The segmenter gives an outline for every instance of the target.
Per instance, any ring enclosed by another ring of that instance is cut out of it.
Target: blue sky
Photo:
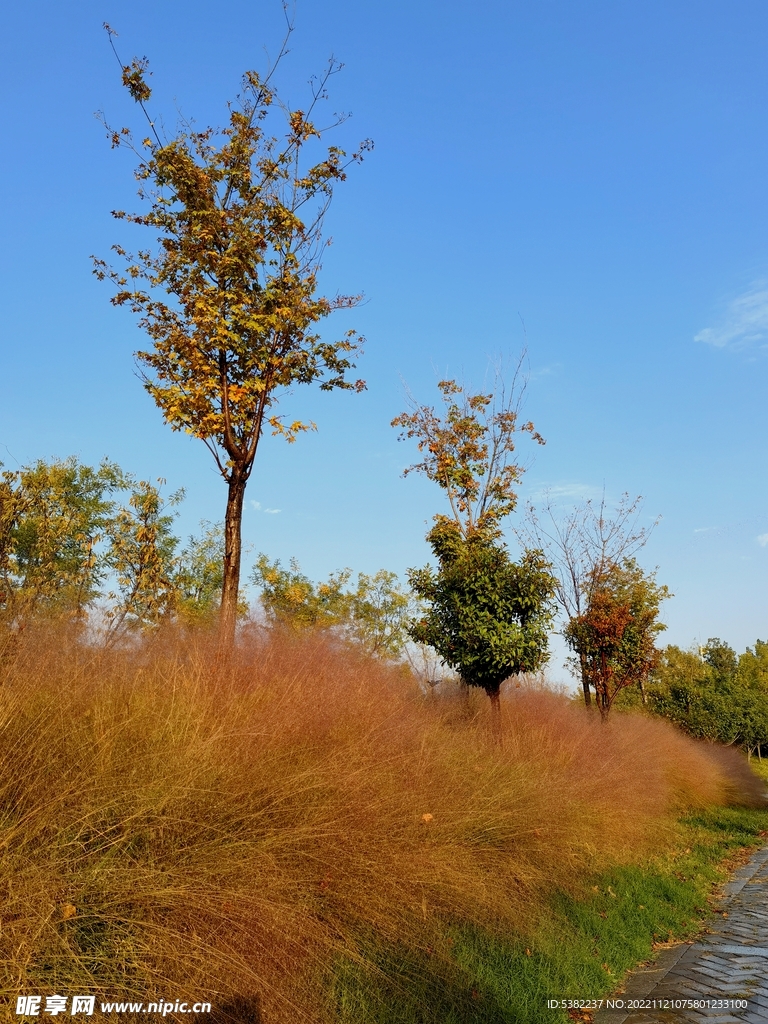
[[[565,504],[586,495],[643,494],[648,520],[663,517],[641,559],[677,596],[666,605],[667,640],[685,645],[717,635],[740,649],[768,635],[766,576],[768,569],[768,198],[768,6],[758,0],[606,2],[299,0],[291,52],[282,69],[279,86],[295,107],[305,102],[307,80],[333,52],[346,66],[332,82],[331,109],[354,112],[337,137],[343,146],[371,136],[377,148],[338,191],[326,223],[333,240],[322,280],[328,291],[365,292],[366,303],[327,326],[329,337],[355,325],[369,340],[359,368],[370,388],[361,396],[297,391],[288,404],[316,421],[320,430],[291,447],[266,437],[250,485],[243,533],[252,550],[287,560],[292,555],[316,578],[343,566],[365,571],[423,564],[429,555],[422,537],[441,497],[430,483],[399,475],[414,456],[388,423],[404,407],[403,380],[421,403],[435,400],[435,381],[448,374],[482,386],[489,358],[515,358],[527,337],[530,371],[526,411],[549,442],[531,455],[522,497],[554,489]],[[155,106],[172,128],[177,108],[201,125],[221,123],[244,69],[264,67],[264,45],[274,51],[283,28],[278,0],[223,0],[215,7],[193,1],[32,3],[5,7],[0,22],[4,154],[2,179],[0,458],[8,466],[74,453],[91,464],[106,455],[143,478],[161,477],[188,492],[178,529],[185,534],[223,513],[224,488],[203,445],[167,430],[134,373],[132,354],[144,341],[129,314],[110,307],[107,288],[91,278],[89,257],[126,238],[109,210],[135,206],[131,156],[111,149],[93,112],[102,109],[112,123],[137,123],[101,26],[107,20],[117,31],[121,54],[151,59]]]

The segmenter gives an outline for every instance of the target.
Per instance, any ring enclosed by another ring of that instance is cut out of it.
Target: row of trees
[[[265,427],[291,441],[315,425],[299,420],[289,423],[274,410],[281,393],[297,384],[316,384],[324,390],[365,388],[347,378],[361,341],[353,330],[330,344],[317,334],[317,324],[334,310],[356,305],[357,296],[323,297],[318,291],[323,222],[335,187],[372,146],[366,141],[348,159],[338,145],[325,146],[314,116],[339,65],[333,62],[313,85],[306,110],[282,104],[272,82],[293,27],[289,23],[283,46],[265,76],[248,70],[224,128],[193,130],[187,122],[176,135],[159,134],[160,119],[149,114],[148,62],[120,63],[123,84],[143,114],[150,131],[139,143],[128,128],[107,130],[112,144],[136,153],[141,212],[114,211],[115,218],[152,231],[159,245],[132,253],[115,244],[121,269],[95,258],[95,276],[116,286],[112,302],[134,311],[152,346],[137,353],[145,385],[170,426],[198,437],[210,451],[228,488],[224,522],[178,554],[171,527],[177,494],[164,503],[156,486],[133,479],[106,462],[97,471],[73,462],[37,465],[3,476],[0,508],[0,612],[12,623],[43,610],[60,609],[82,617],[108,579],[114,584],[104,609],[111,638],[130,626],[152,628],[169,615],[205,615],[218,608],[220,657],[226,657],[234,639],[240,599],[241,521],[245,491]],[[587,704],[594,689],[601,714],[608,715],[617,693],[634,683],[642,686],[657,662],[658,605],[667,594],[630,557],[646,534],[628,535],[620,514],[608,528],[602,513],[555,530],[556,543],[548,545],[534,516],[531,540],[514,561],[502,536],[502,521],[515,509],[522,468],[515,454],[521,433],[543,444],[532,423],[519,420],[521,390],[516,376],[507,392],[500,378],[490,393],[471,393],[453,380],[439,382],[444,411],[415,404],[392,423],[417,444],[422,457],[412,468],[439,484],[450,510],[437,515],[427,537],[438,566],[411,570],[408,577],[421,609],[407,621],[409,600],[388,574],[359,578],[354,589],[346,572],[316,587],[299,572],[261,558],[254,572],[269,616],[331,626],[362,642],[374,653],[398,654],[405,629],[414,641],[429,646],[469,684],[485,689],[498,712],[499,687],[509,675],[535,671],[547,658],[547,640],[558,598],[567,620],[566,637],[577,657]],[[106,26],[115,56],[114,31]]]
[[[134,311],[152,346],[136,353],[146,386],[170,426],[198,437],[210,451],[227,486],[219,625],[220,655],[225,658],[234,640],[240,587],[241,523],[244,496],[265,427],[291,441],[314,424],[298,420],[288,424],[274,409],[282,392],[298,384],[316,384],[324,390],[365,388],[364,382],[347,378],[362,340],[352,331],[330,344],[317,334],[317,325],[335,309],[354,307],[359,296],[323,297],[318,291],[325,217],[334,189],[372,146],[364,141],[348,159],[341,147],[324,145],[323,136],[344,120],[333,117],[327,129],[318,127],[316,116],[339,65],[332,60],[321,79],[314,79],[305,110],[282,103],[273,83],[293,28],[290,22],[277,58],[263,75],[248,70],[224,128],[196,131],[186,122],[175,135],[160,134],[161,119],[149,112],[148,64],[144,58],[124,65],[117,55],[114,30],[105,26],[127,90],[150,129],[140,143],[129,128],[107,129],[113,147],[128,147],[138,158],[140,213],[114,212],[115,218],[152,231],[159,245],[130,253],[120,244],[113,247],[122,264],[117,268],[96,257],[93,272],[116,287],[112,302]],[[516,506],[521,467],[514,454],[520,432],[543,444],[532,423],[519,421],[520,388],[473,394],[449,379],[439,384],[446,411],[415,404],[393,422],[419,447],[423,460],[411,468],[434,480],[447,496],[450,513],[437,515],[427,538],[438,565],[409,572],[410,585],[424,607],[407,628],[412,639],[429,646],[469,684],[485,688],[497,710],[500,683],[511,674],[534,671],[544,662],[556,596],[563,605],[563,589],[537,534],[515,562],[502,538],[501,522]],[[626,559],[630,552],[607,544],[577,582],[575,607],[564,607],[569,623],[566,637],[578,657],[587,704],[594,688],[602,715],[607,715],[617,692],[634,682],[641,684],[653,666],[658,604],[666,594]],[[348,578],[337,577],[313,593],[297,568],[286,572],[265,562],[256,567],[268,612],[280,616],[298,593],[303,614],[362,636],[373,606],[369,598],[379,584],[359,579],[357,591],[344,591]],[[384,634],[379,649],[394,651],[398,643]]]
[[[500,410],[493,395],[469,395],[453,383],[444,382],[445,416],[423,406],[397,419],[407,435],[421,438],[428,457],[414,468],[444,483],[454,515],[438,515],[428,537],[439,566],[410,571],[411,593],[402,588],[394,572],[360,573],[354,586],[348,569],[316,585],[292,562],[289,569],[261,554],[249,578],[261,590],[261,603],[270,621],[295,628],[327,628],[356,642],[374,656],[401,657],[408,639],[431,648],[469,684],[484,688],[496,706],[500,685],[509,675],[534,671],[545,662],[558,582],[541,550],[527,550],[514,562],[501,538],[500,520],[514,508],[514,489],[520,471],[512,459],[517,419],[507,404]],[[109,461],[94,469],[71,459],[4,472],[0,478],[0,619],[16,626],[37,615],[66,614],[82,621],[95,606],[108,643],[132,629],[153,630],[166,621],[210,621],[219,610],[223,576],[224,529],[209,524],[183,548],[172,530],[181,491],[163,500],[159,486],[135,479]],[[614,675],[617,658],[623,658],[624,685],[644,674],[649,657],[641,664],[636,653],[657,629],[647,597],[657,593],[637,567],[626,565],[615,578],[605,570],[583,617],[572,618],[568,627],[588,666],[600,656],[605,677],[606,637],[616,646],[615,623],[607,633],[599,618],[605,618],[608,593],[615,598],[613,612],[624,632],[620,648],[606,660]],[[614,694],[601,689],[598,671],[591,676],[601,706],[609,709]],[[609,589],[617,579],[623,590]]]
[[[225,539],[223,524],[201,523],[201,532],[182,545],[173,529],[182,490],[163,499],[160,485],[136,479],[109,461],[94,469],[73,459],[43,462],[0,474],[0,625],[15,631],[36,618],[64,616],[92,627],[108,645],[129,633],[154,631],[164,623],[209,624],[220,614]],[[371,576],[361,573],[351,588],[351,569],[335,573],[326,583],[313,584],[293,561],[288,569],[260,554],[249,578],[261,590],[261,604],[270,622],[295,629],[329,628],[358,643],[372,656],[399,657],[407,638],[406,625],[414,608],[413,597],[401,587],[395,573],[382,570]],[[241,593],[237,611],[243,615],[249,608]]]
[[[758,641],[739,656],[730,646],[718,639],[710,639],[705,646],[685,651],[676,646],[669,646],[662,652],[647,689],[646,706],[650,712],[667,718],[693,736],[730,745],[737,745],[759,756],[768,745],[768,642]],[[621,704],[630,706],[638,700],[633,693],[622,694]]]
[[[172,531],[176,507],[184,496],[180,491],[163,500],[159,485],[138,480],[106,460],[96,469],[72,459],[47,463],[41,460],[28,467],[0,473],[0,623],[17,628],[38,616],[63,615],[84,622],[89,611],[98,606],[107,643],[131,629],[153,629],[173,615],[192,622],[211,618],[218,609],[221,594],[224,538],[221,527],[204,523],[201,535],[190,539],[183,549]]]
[[[535,671],[546,660],[548,633],[559,601],[562,627],[588,705],[594,699],[604,717],[615,704],[663,716],[696,737],[740,746],[759,755],[768,744],[768,642],[759,641],[740,656],[717,638],[698,649],[657,648],[659,604],[669,594],[626,553],[645,541],[648,531],[637,527],[638,504],[624,499],[610,515],[605,504],[586,502],[561,517],[548,501],[541,513],[528,509],[528,536],[540,536],[548,550],[529,548],[514,561],[500,535],[499,521],[514,508],[512,484],[520,477],[516,465],[498,456],[502,446],[511,457],[517,417],[504,415],[490,394],[479,399],[444,381],[445,414],[419,407],[397,419],[407,435],[421,439],[427,456],[414,468],[444,482],[453,515],[438,515],[428,537],[438,565],[410,571],[410,593],[391,571],[353,576],[348,568],[314,584],[293,560],[288,568],[260,554],[248,578],[259,590],[266,619],[287,629],[326,629],[377,657],[403,657],[409,640],[432,649],[466,684],[483,687],[497,709],[500,684],[512,674]],[[201,533],[182,546],[172,530],[181,491],[163,500],[159,485],[137,480],[109,461],[93,469],[71,458],[0,473],[0,624],[18,627],[36,616],[67,615],[83,623],[94,609],[106,644],[136,630],[153,631],[165,622],[212,622],[219,610],[223,576],[224,531],[222,525],[203,524]]]

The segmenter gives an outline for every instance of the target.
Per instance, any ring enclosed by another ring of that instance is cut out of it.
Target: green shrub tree
[[[392,422],[402,429],[401,437],[415,439],[424,458],[405,472],[419,471],[438,484],[447,496],[451,514],[437,514],[426,538],[437,560],[437,568],[411,569],[407,575],[414,591],[427,608],[412,624],[409,631],[416,642],[429,644],[466,684],[484,689],[491,701],[495,734],[500,737],[500,686],[508,676],[537,670],[546,660],[555,582],[541,550],[526,550],[518,562],[513,562],[501,537],[500,521],[515,509],[522,470],[514,455],[520,431],[544,443],[531,422],[520,423],[519,409],[522,391],[515,380],[509,393],[498,375],[493,392],[473,394],[451,379],[438,384],[445,408],[441,415],[432,407],[415,405]]]
[[[755,751],[761,756],[763,748],[768,746],[768,644],[759,640],[738,657],[733,649],[718,638],[711,638],[703,648],[687,651],[669,645],[663,652],[648,689],[650,709],[652,713],[665,717],[695,737],[742,747],[750,754]]]

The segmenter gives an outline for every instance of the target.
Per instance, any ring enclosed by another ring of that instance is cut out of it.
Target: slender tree
[[[114,217],[149,229],[159,237],[159,248],[128,253],[120,244],[112,247],[125,264],[120,271],[95,258],[95,275],[116,285],[112,303],[132,309],[153,345],[137,354],[145,385],[172,429],[186,431],[207,445],[227,486],[223,580],[220,617],[220,648],[225,653],[234,639],[240,579],[242,513],[245,491],[265,427],[290,442],[315,424],[299,420],[288,422],[273,410],[281,395],[297,384],[318,384],[322,390],[365,388],[364,382],[346,378],[362,340],[353,330],[336,342],[322,341],[316,325],[333,311],[356,306],[360,296],[318,294],[318,277],[324,247],[323,222],[335,186],[345,179],[348,164],[361,161],[371,144],[365,141],[349,159],[338,146],[323,147],[323,138],[329,129],[314,123],[329,80],[342,67],[332,59],[320,80],[314,80],[307,110],[291,108],[280,101],[272,81],[292,29],[290,25],[279,56],[264,77],[248,70],[224,128],[195,131],[186,123],[175,137],[162,137],[146,107],[151,97],[146,59],[121,66],[123,83],[146,116],[151,131],[139,146],[128,129],[107,130],[113,146],[129,146],[141,158],[136,172],[144,213],[114,212]],[[271,133],[273,116],[283,124],[279,136]],[[105,25],[114,50],[113,31]]]
[[[220,606],[223,578],[225,540],[223,523],[200,522],[201,533],[189,537],[186,545],[177,558],[174,579],[176,590],[175,610],[180,621],[190,624],[209,624],[215,619]],[[240,610],[244,615],[247,610],[245,600],[241,599]]]
[[[148,481],[129,480],[125,482],[131,488],[128,502],[116,511],[109,523],[107,549],[103,560],[113,574],[116,587],[109,595],[106,613],[107,626],[105,640],[108,646],[115,642],[126,629],[154,630],[164,621],[169,620],[177,605],[176,559],[175,552],[178,542],[172,531],[175,514],[169,511],[181,502],[184,492],[179,490],[164,501],[158,487]]]

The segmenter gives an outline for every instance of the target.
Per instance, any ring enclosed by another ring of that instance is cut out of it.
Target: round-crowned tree
[[[541,550],[525,550],[515,563],[501,537],[500,520],[516,508],[516,487],[523,470],[514,455],[518,435],[521,431],[544,443],[530,422],[519,424],[519,406],[522,389],[513,384],[508,395],[499,377],[492,393],[471,395],[453,380],[438,384],[447,409],[442,417],[432,407],[415,407],[392,422],[403,429],[403,436],[416,439],[424,460],[406,471],[418,470],[440,485],[448,497],[451,515],[437,514],[426,538],[437,560],[437,568],[411,569],[408,574],[412,589],[425,603],[426,611],[410,624],[411,637],[432,647],[466,684],[482,688],[491,699],[493,730],[500,739],[500,685],[510,676],[539,669],[548,657],[548,634],[552,619],[555,582]]]

